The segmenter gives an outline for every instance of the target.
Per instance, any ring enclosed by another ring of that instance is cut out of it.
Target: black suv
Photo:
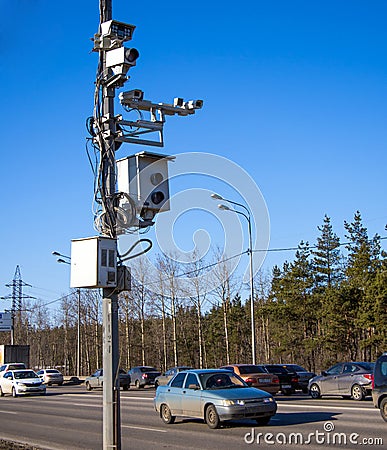
[[[297,389],[302,390],[303,393],[307,394],[308,392],[308,384],[310,379],[316,376],[317,375],[313,372],[309,372],[304,368],[303,367],[296,364],[283,364],[282,366],[286,369],[290,371],[295,372],[299,379],[298,382],[295,387]]]
[[[294,370],[287,369],[281,364],[265,364],[264,366],[269,373],[277,375],[279,379],[280,383],[280,388],[281,392],[285,395],[289,395],[294,394],[296,389],[298,388],[299,378],[297,374]]]
[[[387,423],[387,351],[377,359],[375,364],[372,390],[372,394],[373,402],[375,407],[380,409],[381,416]]]
[[[142,388],[149,385],[154,387],[155,382],[155,378],[159,376],[162,373],[155,368],[150,366],[139,366],[133,368],[129,370],[128,374],[130,375],[131,379],[131,384],[134,384],[137,389]]]

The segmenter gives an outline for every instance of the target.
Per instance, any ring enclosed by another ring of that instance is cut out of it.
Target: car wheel
[[[139,380],[136,380],[135,385],[136,389],[140,389],[141,387]]]
[[[321,394],[319,386],[316,384],[312,384],[310,388],[310,395],[313,399],[317,399],[321,397]]]
[[[214,429],[219,428],[220,424],[220,421],[219,416],[214,405],[209,405],[206,410],[205,413],[205,421],[209,428]]]
[[[160,410],[160,416],[163,422],[167,424],[171,424],[174,423],[175,419],[175,416],[172,416],[170,409],[166,404],[162,404]]]
[[[89,382],[86,382],[86,390],[91,391],[92,389],[92,388]]]
[[[158,381],[155,381],[155,388],[156,390],[159,385]]]
[[[3,397],[4,395],[3,391],[2,390],[0,386],[0,397]]]
[[[382,416],[383,420],[387,422],[387,397],[381,401],[380,408],[381,418]]]
[[[124,391],[128,391],[129,389],[129,385],[123,385],[123,389]]]
[[[354,400],[359,401],[363,400],[365,396],[364,392],[361,386],[357,384],[356,384],[352,386],[351,391],[351,396]]]
[[[307,388],[303,388],[302,391],[303,394],[308,394],[308,389]]]
[[[16,391],[15,387],[13,387],[12,390],[12,395],[15,399],[18,395]]]
[[[57,386],[62,386],[63,384],[63,382],[61,382],[57,384],[59,385]]]
[[[257,423],[257,424],[262,426],[267,425],[270,421],[271,417],[269,416],[270,417],[265,417],[257,418],[255,419]]]

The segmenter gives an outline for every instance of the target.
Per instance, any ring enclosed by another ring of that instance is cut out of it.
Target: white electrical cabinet
[[[113,288],[117,286],[117,239],[99,236],[80,239],[75,239],[71,241],[71,274],[70,287],[75,288]]]

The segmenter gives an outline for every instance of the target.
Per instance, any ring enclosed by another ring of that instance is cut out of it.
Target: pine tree
[[[374,308],[375,304],[372,292],[372,287],[381,264],[380,257],[380,236],[376,234],[371,240],[368,236],[367,228],[363,226],[360,212],[358,211],[354,214],[354,219],[352,223],[345,222],[344,226],[348,234],[345,237],[350,240],[346,247],[348,252],[346,271],[346,280],[343,286],[350,295],[346,302],[350,305],[352,311],[353,323],[348,323],[350,333],[352,329],[352,350],[353,356],[366,360],[372,359],[372,344],[375,334],[376,320]]]
[[[317,228],[321,233],[317,240],[316,250],[311,251],[314,256],[313,260],[316,276],[315,281],[317,286],[330,287],[338,282],[343,277],[340,268],[340,252],[339,248],[340,244],[340,239],[333,231],[330,218],[325,214],[323,226]]]

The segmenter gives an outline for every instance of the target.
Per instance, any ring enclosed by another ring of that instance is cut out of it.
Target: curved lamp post
[[[78,297],[77,300],[77,354],[76,371],[76,375],[79,379],[80,373],[80,347],[81,343],[80,334],[80,302],[81,292],[79,287],[77,290]],[[51,255],[58,256],[60,257],[57,260],[58,263],[71,264],[70,262],[71,258],[65,255],[58,253],[60,252],[53,251]]]
[[[212,199],[224,201],[238,206],[243,208],[246,212],[246,213],[233,209],[223,204],[219,204],[218,208],[225,211],[230,211],[235,213],[241,215],[246,218],[248,225],[249,243],[249,247],[248,252],[250,259],[250,291],[251,327],[251,344],[252,360],[252,364],[256,364],[255,330],[254,309],[254,299],[253,270],[253,259],[252,236],[251,217],[249,209],[244,205],[234,201],[224,198],[218,194],[211,194]]]

